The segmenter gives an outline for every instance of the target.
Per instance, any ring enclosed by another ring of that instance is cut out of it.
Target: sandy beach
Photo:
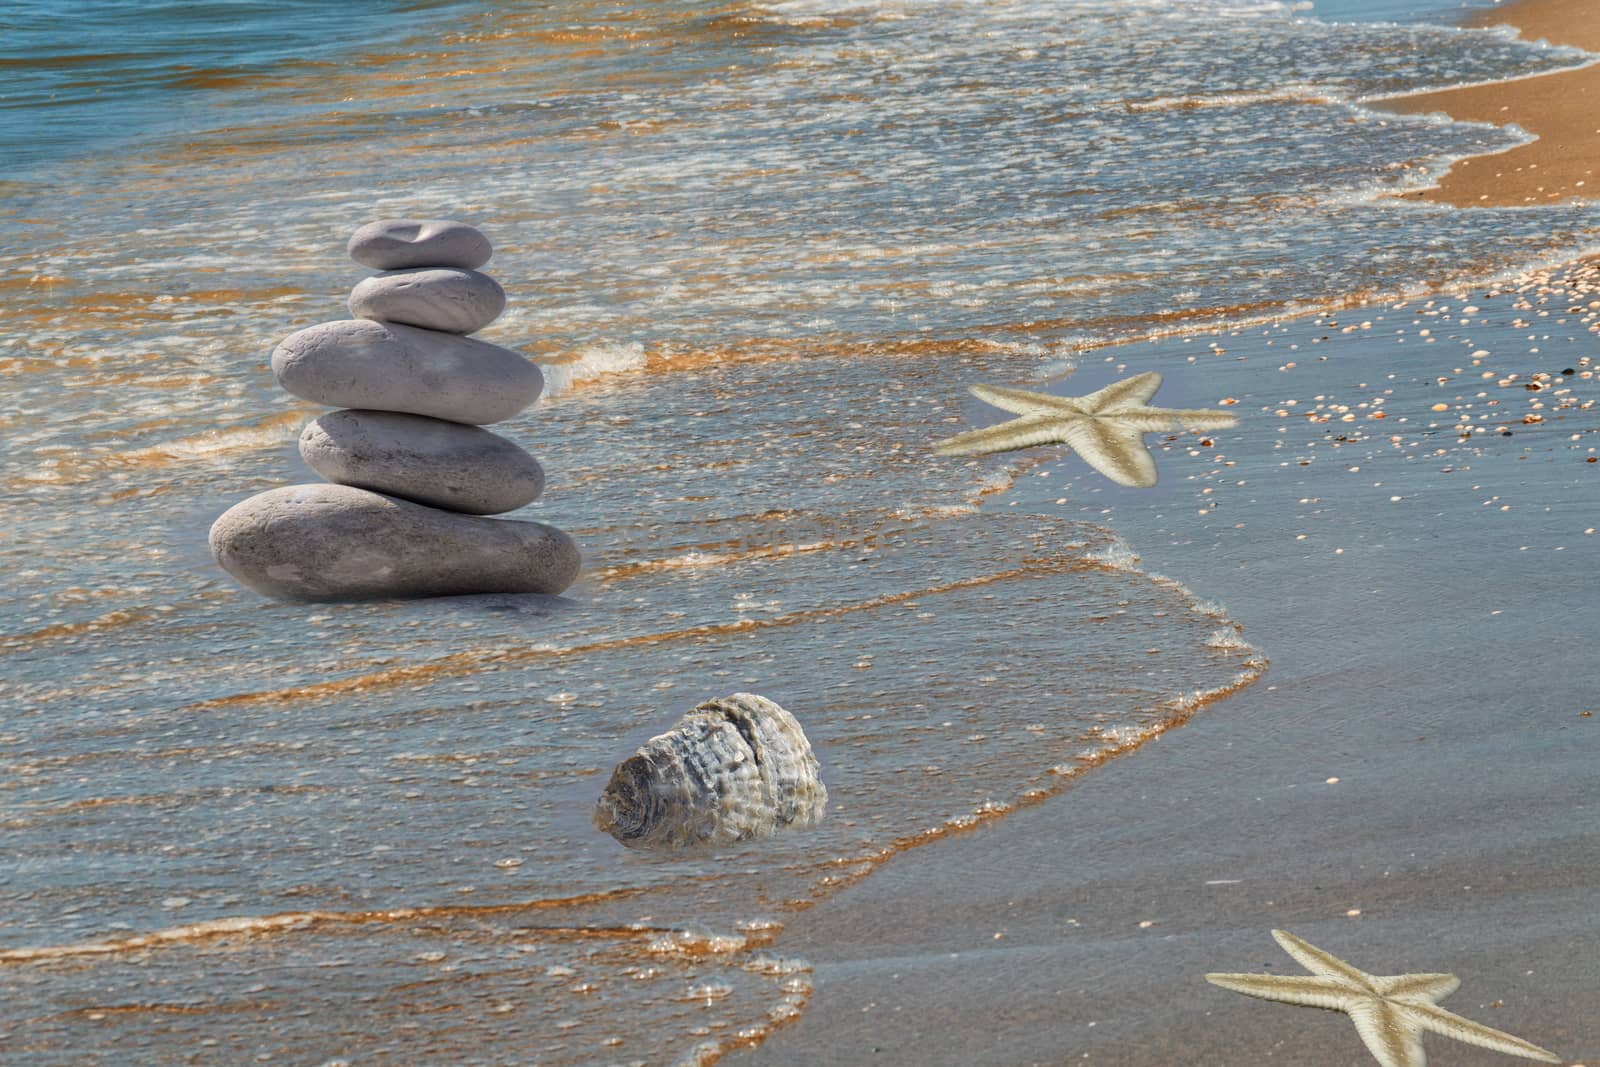
[[[1513,207],[1595,196],[1596,172],[1600,167],[1600,124],[1594,121],[1600,96],[1600,65],[1505,82],[1414,95],[1382,101],[1377,105],[1401,114],[1442,112],[1456,119],[1502,125],[1515,124],[1537,139],[1503,153],[1462,159],[1433,188],[1409,193],[1407,197],[1466,207]],[[1600,20],[1587,0],[1517,0],[1469,17],[1468,26],[1512,25],[1524,39],[1600,51]]]

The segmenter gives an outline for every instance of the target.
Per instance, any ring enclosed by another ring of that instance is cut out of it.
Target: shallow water
[[[7,835],[24,856],[5,929],[12,944],[48,928],[67,949],[15,953],[8,1012],[24,1045],[48,1063],[69,1052],[154,1061],[210,1032],[234,1055],[282,1049],[299,1063],[334,1054],[391,1062],[591,1062],[617,1037],[625,1059],[721,1043],[773,1021],[805,992],[785,985],[804,969],[763,948],[791,911],[864,874],[884,856],[1051,790],[1099,751],[1134,743],[1260,672],[1230,623],[1177,588],[1094,561],[1096,529],[1046,520],[902,519],[886,513],[842,521],[853,541],[729,564],[664,555],[665,566],[593,583],[579,606],[529,613],[514,602],[258,609],[289,647],[257,653],[299,682],[294,669],[331,650],[365,658],[360,675],[325,668],[309,686],[239,692],[253,680],[178,664],[140,667],[141,681],[183,670],[188,704],[117,687],[130,706],[83,717],[60,713],[104,672],[151,661],[131,630],[100,643],[91,668],[55,693],[22,695],[50,723],[28,728]],[[801,716],[824,763],[833,803],[821,830],[727,853],[676,860],[629,854],[583,824],[612,762],[664,725],[662,711],[744,688],[770,694]],[[392,1050],[385,1045],[397,1016],[419,1002],[473,1019]],[[372,659],[398,625],[424,631],[397,666]],[[281,1018],[290,1001],[320,1006],[304,1024]],[[731,524],[700,526],[699,537],[749,533]],[[110,1008],[118,1024],[86,1026],[92,1008]],[[249,917],[219,931],[205,923]]]
[[[885,856],[1055,791],[1070,773],[1173,724],[1264,666],[1220,607],[1131,568],[1114,532],[1089,522],[976,511],[1039,462],[931,458],[930,442],[995,415],[962,397],[974,380],[1028,384],[1094,343],[1401,291],[1571,253],[1593,238],[1590,206],[1459,213],[1387,199],[1466,152],[1515,142],[1515,134],[1365,111],[1363,97],[1568,65],[1582,58],[1489,33],[1315,22],[1273,5],[1050,4],[527,5],[393,32],[327,67],[201,90],[178,132],[155,130],[106,160],[45,161],[4,185],[2,487],[8,520],[0,630],[6,913],[0,917],[0,1033],[17,1062],[630,1062],[701,1056],[754,1039],[804,1006],[810,980],[776,940],[785,916],[865,874]],[[361,221],[396,214],[469,218],[490,233],[512,310],[484,334],[545,364],[552,395],[497,429],[535,452],[551,475],[547,497],[519,514],[570,529],[586,548],[586,575],[562,602],[525,598],[319,606],[274,604],[236,587],[208,558],[208,523],[248,493],[312,478],[293,452],[296,430],[316,409],[274,388],[264,354],[289,331],[341,315],[344,292],[364,273],[342,258],[343,239]],[[721,855],[665,860],[628,854],[586,824],[609,767],[700,699],[741,690],[768,694],[800,718],[823,759],[833,807],[820,830]],[[1210,469],[1196,437],[1152,438],[1168,480]],[[1203,366],[1167,358],[1169,395],[1212,406]],[[1063,493],[1090,494],[1101,484],[1081,469]]]

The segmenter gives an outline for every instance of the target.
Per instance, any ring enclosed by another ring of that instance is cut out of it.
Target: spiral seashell
[[[739,693],[697,705],[668,732],[650,739],[633,756],[618,765],[596,806],[593,823],[629,848],[662,850],[721,845],[766,836],[785,828],[809,829],[822,818],[828,798],[817,761],[799,723],[777,703],[755,694]]]

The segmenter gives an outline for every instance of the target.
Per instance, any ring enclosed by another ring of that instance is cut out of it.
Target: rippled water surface
[[[930,442],[994,415],[961,398],[972,381],[1035,383],[1089,344],[1409,290],[1579,250],[1597,222],[1587,205],[1462,213],[1397,200],[1460,154],[1516,143],[1516,133],[1370,112],[1368,97],[1576,64],[1581,55],[1425,25],[1325,24],[1273,4],[648,4],[442,5],[319,36],[316,11],[282,7],[283,51],[212,54],[207,83],[150,83],[183,99],[181,119],[133,130],[114,153],[56,146],[0,185],[5,538],[0,606],[0,825],[9,862],[0,866],[0,1034],[11,1062],[616,1063],[709,1059],[802,1011],[811,982],[780,936],[786,918],[900,851],[1054,793],[1068,777],[1257,677],[1265,664],[1219,605],[1137,570],[1113,530],[976,506],[1030,473],[1034,458],[935,459]],[[483,334],[544,365],[551,395],[497,430],[535,452],[551,476],[546,497],[518,514],[565,527],[585,546],[587,571],[566,597],[310,606],[272,603],[237,587],[210,562],[204,534],[217,514],[254,491],[311,479],[292,443],[315,408],[274,388],[265,355],[289,331],[342,315],[344,293],[365,273],[342,256],[349,230],[383,215],[461,217],[489,232],[512,308]],[[822,758],[833,804],[821,829],[718,855],[665,859],[626,853],[586,821],[610,767],[701,699],[742,690],[770,695],[800,718]],[[1194,437],[1150,437],[1165,478],[1208,462]],[[61,69],[26,61],[56,52],[13,33],[3,46],[35,91]],[[1174,393],[1211,406],[1202,366],[1165,366]],[[11,137],[45,106],[38,99],[6,112]]]
[[[212,95],[233,92],[235,104],[264,84],[336,69],[352,41],[395,44],[406,39],[426,19],[451,20],[478,7],[462,0],[365,0],[360,4],[333,5],[307,0],[8,0],[0,9],[0,149],[9,171],[22,172],[67,157],[113,151],[129,138],[160,131],[180,131],[205,122]]]

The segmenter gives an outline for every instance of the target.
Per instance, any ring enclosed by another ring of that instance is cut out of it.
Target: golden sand
[[[1457,119],[1519,126],[1538,139],[1508,151],[1464,159],[1456,163],[1435,187],[1406,196],[1458,206],[1527,206],[1580,198],[1593,199],[1600,189],[1600,65],[1596,66],[1486,85],[1389,99],[1379,105],[1392,112],[1412,114],[1443,112]],[[1502,7],[1475,15],[1467,24],[1478,26],[1511,24],[1524,38],[1600,51],[1600,8],[1590,0],[1513,0]]]

